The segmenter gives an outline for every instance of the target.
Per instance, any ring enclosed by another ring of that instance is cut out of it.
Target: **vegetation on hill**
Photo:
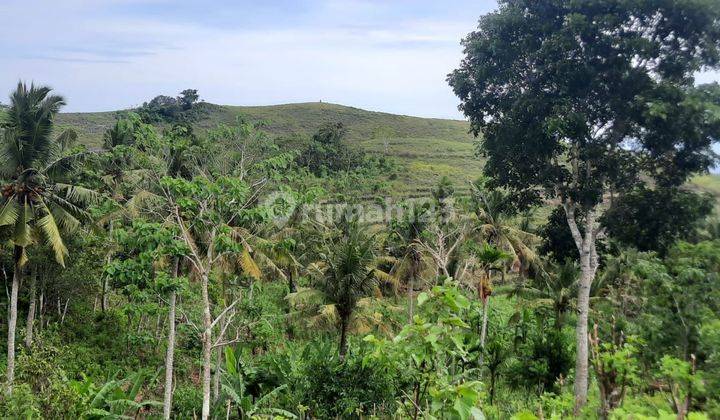
[[[719,66],[720,10],[711,2],[600,1],[596,2],[504,0],[466,40],[465,61],[449,78],[471,122],[432,120],[376,113],[324,103],[255,107],[222,107],[200,103],[196,91],[186,90],[177,98],[157,97],[139,108],[118,113],[59,114],[65,100],[49,88],[19,83],[0,115],[0,273],[8,290],[0,300],[6,312],[0,416],[10,418],[273,418],[552,419],[564,418],[703,419],[720,417],[720,223],[716,211],[720,181],[704,172],[715,162],[710,147],[719,137],[718,86],[693,87],[692,74],[701,66]]]

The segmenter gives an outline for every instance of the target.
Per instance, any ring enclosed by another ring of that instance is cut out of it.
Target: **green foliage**
[[[87,403],[86,408],[79,417],[85,419],[120,419],[125,418],[129,415],[136,416],[147,407],[158,406],[157,402],[150,400],[142,400],[143,386],[149,375],[144,372],[137,372],[121,380],[115,379],[116,374],[103,384],[97,385],[87,378],[79,381],[70,381],[70,387],[80,395]]]
[[[640,278],[644,280],[642,291],[646,307],[637,323],[646,327],[639,329],[639,334],[648,344],[648,349],[643,356],[654,363],[662,358],[663,354],[669,354],[682,359],[687,359],[692,354],[697,353],[700,340],[700,329],[704,323],[717,318],[718,309],[718,270],[720,266],[720,247],[717,242],[701,242],[697,244],[680,243],[670,251],[665,260],[649,257],[639,261],[635,269]]]
[[[566,378],[573,364],[572,339],[562,330],[543,328],[541,320],[534,320],[534,322],[519,326],[525,339],[517,346],[516,357],[510,364],[508,378],[512,386],[535,392],[539,395],[546,391],[552,392],[558,390],[559,381]]]
[[[471,303],[450,280],[442,286],[436,286],[429,292],[423,292],[418,297],[418,308],[421,313],[415,316],[412,324],[405,326],[397,336],[391,341],[379,339],[371,335],[364,340],[374,346],[373,352],[366,357],[365,364],[376,363],[393,364],[397,370],[407,372],[413,384],[413,393],[407,395],[402,401],[402,413],[409,416],[419,412],[427,416],[435,416],[441,413],[450,418],[482,418],[482,413],[478,407],[481,396],[481,383],[471,379],[475,369],[467,368],[471,361],[471,348],[475,345],[471,326],[466,321],[471,311]]]
[[[568,199],[589,209],[599,202],[608,188],[620,191],[640,182],[640,173],[652,174],[662,185],[679,185],[691,174],[711,166],[709,147],[720,129],[717,118],[705,113],[710,104],[693,91],[692,75],[702,67],[718,65],[717,20],[720,10],[711,2],[569,2],[502,1],[499,10],[482,17],[478,29],[463,41],[465,57],[459,68],[449,75],[448,81],[461,100],[460,108],[470,119],[473,131],[484,136],[479,149],[488,159],[484,169],[493,179],[494,184],[509,187],[521,204],[535,202],[543,195]],[[678,43],[663,34],[672,33],[688,43]],[[633,149],[621,146],[626,140],[633,143]],[[693,21],[688,25],[676,24],[686,19]]]
[[[136,111],[145,122],[152,123],[164,122],[166,123],[189,122],[198,120],[208,113],[208,105],[203,102],[198,102],[199,96],[196,89],[185,89],[175,98],[163,95],[157,96],[148,102],[143,103]]]
[[[395,408],[395,398],[399,393],[403,375],[395,370],[390,366],[379,363],[364,363],[362,357],[352,354],[342,361],[326,348],[320,347],[318,357],[314,357],[306,366],[304,374],[307,379],[307,389],[303,392],[306,396],[305,404],[310,408],[309,413],[319,418],[331,418],[340,417],[345,418],[378,413],[393,413]]]
[[[323,175],[329,173],[341,171],[349,171],[358,168],[362,162],[364,157],[362,153],[350,149],[343,141],[346,131],[341,123],[323,125],[313,137],[310,145],[297,158],[298,165],[306,168],[311,172],[317,175]]]
[[[700,221],[704,220],[713,211],[713,200],[709,196],[676,189],[665,189],[661,188],[653,190],[641,188],[625,193],[613,202],[612,206],[603,217],[602,223],[606,228],[610,237],[615,238],[625,245],[633,247],[641,251],[656,251],[663,255],[678,240],[687,240],[694,237]]]

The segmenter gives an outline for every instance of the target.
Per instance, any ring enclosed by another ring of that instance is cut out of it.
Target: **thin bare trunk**
[[[203,388],[203,400],[201,418],[205,420],[209,419],[210,403],[211,381],[212,338],[212,318],[210,310],[210,303],[208,289],[209,277],[209,273],[205,272],[202,276],[202,289],[203,311],[203,331],[202,335],[203,355],[203,376],[202,380]]]
[[[217,401],[220,396],[220,381],[221,375],[222,353],[222,346],[218,346],[216,349],[215,360],[215,369],[213,379],[213,401]],[[222,332],[226,329],[225,320],[225,314],[221,314],[218,323],[220,332],[216,340],[218,342],[222,342],[223,338]]]
[[[10,296],[10,305],[8,325],[7,356],[7,387],[8,393],[12,393],[14,379],[15,361],[15,341],[17,317],[17,303],[19,286],[22,276],[22,265],[20,264],[23,248],[15,245],[14,250],[14,270]]]
[[[43,327],[43,316],[45,307],[44,302],[44,289],[41,285],[41,288],[39,300],[39,329],[41,330]]]
[[[173,370],[174,358],[175,336],[175,321],[176,299],[176,290],[171,290],[169,298],[168,321],[168,334],[166,354],[165,365],[165,382],[164,389],[163,418],[167,420],[170,418],[172,408],[173,386]],[[179,257],[174,258],[173,277],[175,278],[178,276],[179,268]]]
[[[103,276],[101,282],[101,311],[104,313],[108,308],[108,280],[107,276]],[[106,257],[106,265],[109,265],[112,259],[112,251],[109,251]],[[109,236],[112,237],[113,229],[113,221],[111,220],[109,224]]]
[[[163,419],[169,419],[171,414],[173,391],[173,368],[174,358],[175,336],[175,317],[176,293],[174,290],[170,292],[169,300],[168,323],[168,334],[166,354],[165,365],[165,381],[164,392],[163,415]]]
[[[32,268],[30,284],[30,289],[29,304],[26,324],[25,347],[30,348],[32,344],[33,337],[34,323],[36,310],[37,278],[37,266],[33,266]]]
[[[70,298],[68,298],[65,303],[61,318],[60,325],[63,325],[67,312],[69,302]]]

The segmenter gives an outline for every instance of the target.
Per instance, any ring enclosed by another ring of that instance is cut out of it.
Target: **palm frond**
[[[0,210],[0,226],[4,226],[14,224],[18,220],[19,212],[19,206],[14,195],[9,197],[8,197]]]
[[[36,222],[38,227],[43,233],[47,244],[53,249],[56,260],[60,265],[64,267],[64,258],[68,252],[66,246],[65,246],[59,229],[54,217],[43,201],[39,201],[40,205],[40,208],[45,214]]]
[[[262,275],[261,271],[257,264],[251,255],[249,251],[247,246],[243,247],[243,251],[239,254],[238,258],[238,262],[242,269],[245,274],[256,279],[261,279]]]

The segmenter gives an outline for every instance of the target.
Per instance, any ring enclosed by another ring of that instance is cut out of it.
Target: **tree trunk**
[[[163,415],[163,419],[170,419],[172,406],[173,386],[173,368],[174,358],[175,336],[175,319],[176,293],[174,290],[170,292],[169,301],[168,324],[168,334],[166,355],[165,364],[165,381],[164,392]]]
[[[101,280],[101,311],[104,313],[108,308],[108,278],[104,275]],[[112,259],[112,250],[109,250],[106,259],[106,265],[109,265]],[[109,224],[109,236],[112,237],[113,230],[114,226],[112,219]]]
[[[408,298],[409,318],[409,324],[413,324],[414,310],[414,275],[411,275],[409,279],[408,290]]]
[[[10,296],[10,305],[8,325],[7,356],[7,389],[9,394],[12,393],[14,377],[15,361],[15,341],[17,317],[17,303],[19,286],[22,276],[22,271],[23,267],[20,263],[23,252],[23,248],[16,245],[14,248],[14,270]]]
[[[347,341],[348,317],[341,317],[341,333],[339,347],[339,357],[341,361],[345,360],[347,349]]]
[[[480,339],[480,343],[481,351],[479,361],[480,369],[484,363],[484,358],[485,344],[487,332],[488,317],[489,301],[490,297],[488,295],[483,301],[483,316],[481,330]]]
[[[25,347],[29,349],[31,347],[33,338],[34,322],[36,310],[37,279],[37,266],[33,266],[30,279],[30,290],[29,303],[26,326]]]
[[[203,400],[201,418],[205,420],[209,419],[210,405],[211,379],[212,340],[212,319],[210,309],[210,303],[208,289],[209,277],[209,273],[203,273],[202,282],[203,318],[203,331],[202,335],[203,357],[203,375],[202,379],[203,389]]]
[[[215,369],[213,379],[213,401],[217,401],[220,396],[220,381],[221,375],[222,353],[222,346],[217,346],[215,353]],[[220,333],[216,340],[222,342],[223,338],[222,332],[225,327],[225,314],[221,314],[220,319],[218,322]]]
[[[107,309],[108,305],[107,292],[107,278],[103,276],[102,282],[101,303],[101,311],[104,313]]]
[[[578,310],[576,330],[576,341],[577,351],[576,355],[575,376],[574,390],[575,394],[576,414],[579,414],[579,410],[587,403],[588,383],[588,324],[589,306],[590,288],[594,277],[594,273],[590,266],[588,255],[581,255],[581,273],[577,300]]]
[[[289,293],[295,293],[297,290],[294,280],[293,275],[293,271],[291,268],[288,273],[287,277],[288,283]]]
[[[175,336],[175,321],[176,299],[176,290],[171,290],[169,298],[168,323],[168,337],[165,364],[165,384],[164,391],[163,418],[167,420],[170,418],[172,408],[173,386],[173,370],[174,358]],[[173,268],[173,278],[177,278],[179,271],[179,266],[180,260],[175,256]]]
[[[581,273],[579,281],[577,304],[578,312],[576,330],[576,357],[574,391],[575,399],[574,415],[578,415],[587,402],[588,386],[589,343],[588,326],[590,291],[598,265],[598,259],[595,244],[597,230],[596,221],[596,206],[587,211],[584,229],[584,236],[580,231],[575,216],[576,204],[566,201],[564,205],[568,225],[579,252]]]

